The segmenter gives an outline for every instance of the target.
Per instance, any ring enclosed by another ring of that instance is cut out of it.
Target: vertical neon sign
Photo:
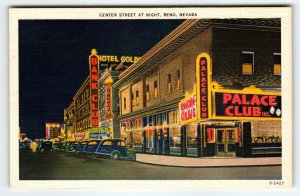
[[[91,126],[93,127],[97,127],[99,126],[98,113],[99,115],[98,106],[98,83],[99,65],[99,57],[97,54],[97,53],[96,49],[92,49],[91,54],[89,58],[90,72],[90,90],[91,94],[90,98],[91,102]]]
[[[211,77],[211,61],[210,56],[206,53],[202,53],[197,57],[196,62],[196,70],[197,98],[197,106],[199,107],[197,110],[197,115],[199,119],[207,119],[211,117],[211,110],[209,109],[211,106],[211,93],[210,89]]]

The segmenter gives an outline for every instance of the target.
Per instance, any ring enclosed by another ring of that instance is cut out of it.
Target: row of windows
[[[253,75],[254,73],[254,52],[247,51],[243,51],[242,54],[242,61],[243,59],[242,68],[242,74],[245,75]],[[274,75],[281,75],[281,54],[279,53],[273,53],[273,71]]]
[[[90,110],[89,104],[86,104],[86,105],[81,108],[81,109],[76,112],[76,118],[80,118],[88,114],[89,114]]]
[[[87,128],[90,127],[90,118],[88,117],[76,123],[76,130],[79,131]]]
[[[134,106],[138,106],[139,104],[139,91],[134,91],[136,92],[131,94],[132,101],[132,105]],[[167,91],[168,93],[172,92],[172,76],[173,75],[169,74],[167,76]],[[154,95],[153,96],[155,99],[158,98],[158,83],[156,79],[153,83],[154,91],[153,90]],[[180,75],[180,70],[177,70],[176,75],[176,81],[177,81],[176,85],[178,90],[181,88]],[[147,84],[146,87],[146,101],[149,102],[150,102],[150,84]],[[126,103],[126,97],[124,97],[123,100],[123,107],[125,111],[127,107]]]
[[[88,99],[90,98],[90,93],[89,88],[86,88],[85,92],[82,93],[81,96],[78,97],[75,104],[76,104],[76,108],[77,108],[81,105]]]

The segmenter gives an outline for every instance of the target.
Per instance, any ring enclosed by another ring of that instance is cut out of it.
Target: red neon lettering
[[[92,119],[92,126],[98,126],[98,119]]]
[[[96,81],[97,83],[98,79],[98,74],[91,74],[91,81]]]
[[[242,103],[245,105],[249,105],[250,101],[247,101],[247,97],[244,93],[242,96]]]
[[[229,100],[230,101],[232,99],[232,95],[230,94],[225,93],[224,95],[223,93],[223,104],[227,104]]]
[[[91,64],[93,65],[97,65],[98,63],[98,58],[96,57],[92,57],[91,60]]]
[[[257,95],[253,95],[253,96],[251,100],[251,105],[261,105],[259,98]]]
[[[98,100],[98,95],[95,94],[94,96],[93,94],[91,98],[92,102],[97,102]]]
[[[98,82],[92,82],[91,85],[92,90],[98,90],[97,83]]]
[[[205,60],[201,60],[200,63],[200,65],[205,65],[206,63],[206,61]]]
[[[272,106],[276,106],[277,104],[276,100],[276,96],[269,96],[269,105]]]
[[[98,111],[93,111],[92,114],[92,118],[98,118]]]
[[[261,112],[259,107],[253,107],[253,116],[257,117],[255,116],[261,116]]]
[[[227,116],[233,116],[232,109],[233,111],[233,106],[228,106],[227,108],[226,106],[225,113]]]
[[[232,104],[241,104],[241,100],[238,94],[234,94],[232,101]]]
[[[93,111],[98,110],[97,106],[94,102],[92,105],[92,109]]]
[[[92,68],[91,72],[94,73],[98,73],[98,70],[96,66],[92,66]]]

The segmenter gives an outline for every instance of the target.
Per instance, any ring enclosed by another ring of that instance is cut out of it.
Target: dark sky
[[[20,20],[19,25],[19,92],[20,124],[21,131],[27,134],[30,139],[45,137],[45,122],[63,122],[63,114],[64,110],[71,102],[74,95],[88,75],[88,57],[92,48],[96,48],[99,54],[141,56],[180,24],[182,20]]]

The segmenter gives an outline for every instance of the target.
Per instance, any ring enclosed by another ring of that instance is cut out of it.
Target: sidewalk
[[[281,165],[281,157],[264,157],[252,158],[230,157],[209,157],[199,158],[185,157],[169,156],[159,155],[147,154],[143,154],[137,153],[136,156],[136,161],[138,162],[151,164],[158,165],[172,166],[185,167],[217,167],[240,166],[258,166],[277,165]]]

